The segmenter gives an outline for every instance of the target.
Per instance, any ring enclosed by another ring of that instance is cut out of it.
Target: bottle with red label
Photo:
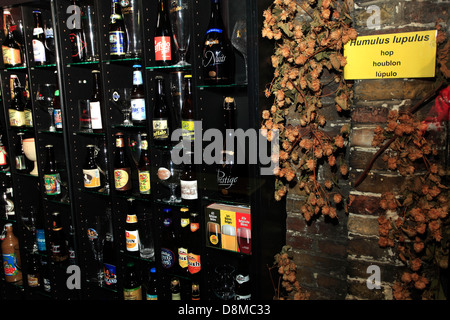
[[[2,262],[4,270],[4,274],[6,282],[21,284],[22,282],[22,275],[20,259],[19,244],[17,237],[13,234],[13,227],[11,223],[4,224],[4,230],[1,237],[2,241],[1,245],[2,257]]]
[[[170,22],[168,16],[168,8],[166,0],[158,0],[158,12],[156,25],[154,39],[155,61],[155,65],[160,66],[165,66],[172,65],[174,60],[172,33],[171,28]]]
[[[16,67],[22,65],[22,48],[18,42],[15,38],[14,33],[17,27],[14,23],[10,12],[8,9],[4,9],[3,13],[4,29],[6,33],[6,37],[2,45],[3,60],[5,67]]]
[[[190,230],[188,250],[188,270],[191,275],[196,275],[196,279],[201,269],[201,237],[199,229],[199,220],[198,213],[194,212],[191,212],[190,217]]]

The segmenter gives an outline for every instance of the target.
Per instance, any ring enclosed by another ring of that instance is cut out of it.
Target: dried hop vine
[[[320,0],[297,1],[291,0],[276,0],[264,13],[264,22],[262,36],[275,41],[275,49],[270,61],[274,69],[274,78],[265,91],[266,98],[273,97],[274,101],[270,109],[263,111],[261,127],[266,134],[269,141],[274,138],[271,130],[277,130],[280,141],[278,150],[274,150],[279,156],[277,165],[273,171],[276,178],[275,199],[280,200],[286,195],[289,182],[296,181],[299,188],[307,194],[307,203],[300,208],[307,221],[315,215],[321,213],[332,218],[337,217],[336,207],[342,200],[342,196],[333,190],[339,175],[344,176],[348,175],[348,165],[341,160],[339,156],[348,137],[349,130],[348,126],[343,126],[339,134],[332,136],[324,130],[326,119],[320,112],[323,96],[334,96],[335,105],[338,112],[349,110],[352,97],[351,85],[344,80],[343,69],[347,62],[343,54],[343,46],[349,41],[356,38],[357,33],[351,26],[352,20],[349,13],[350,1]],[[318,168],[323,163],[327,163],[331,169],[331,178],[324,181],[318,180]]]

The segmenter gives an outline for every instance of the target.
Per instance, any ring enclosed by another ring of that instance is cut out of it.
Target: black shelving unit
[[[180,279],[183,299],[189,299],[192,276],[178,271],[168,272],[161,267],[160,254],[163,210],[171,207],[178,229],[178,213],[183,204],[168,205],[161,200],[168,195],[168,189],[159,184],[156,174],[164,151],[168,152],[171,148],[156,146],[151,139],[149,147],[152,161],[151,196],[143,197],[138,192],[136,152],[130,151],[139,147],[139,133],[146,132],[151,137],[151,122],[155,93],[155,78],[161,76],[165,79],[165,91],[171,106],[171,79],[177,74],[192,74],[195,114],[196,120],[202,121],[203,132],[211,128],[223,128],[220,115],[224,97],[234,96],[237,107],[237,126],[243,130],[259,128],[261,108],[261,95],[267,80],[259,77],[259,66],[266,63],[265,52],[260,51],[260,27],[263,9],[268,5],[268,1],[247,0],[243,2],[222,0],[222,12],[229,35],[238,18],[247,21],[248,82],[244,84],[245,68],[243,57],[235,51],[236,67],[235,83],[224,86],[205,85],[202,80],[201,52],[210,12],[210,0],[192,0],[192,25],[189,58],[190,67],[157,67],[154,62],[153,40],[157,11],[157,1],[138,0],[141,6],[142,36],[144,47],[142,56],[116,60],[109,56],[108,27],[111,11],[111,0],[87,0],[80,3],[92,5],[96,25],[96,36],[99,52],[98,58],[85,63],[73,63],[71,57],[67,7],[73,3],[68,0],[50,0],[18,4],[12,8],[17,21],[21,20],[24,27],[27,68],[0,69],[3,111],[0,121],[4,142],[12,160],[18,142],[17,131],[8,125],[9,77],[11,73],[17,74],[22,81],[28,74],[32,98],[36,93],[38,83],[56,83],[60,89],[63,129],[55,133],[48,130],[49,116],[33,99],[33,127],[24,129],[26,136],[35,137],[39,168],[38,177],[15,172],[14,165],[10,168],[16,208],[15,232],[21,244],[21,254],[25,272],[28,250],[33,237],[20,220],[27,215],[27,206],[42,203],[38,218],[44,222],[47,236],[51,226],[51,212],[58,211],[63,214],[66,233],[73,226],[75,231],[73,238],[76,250],[76,261],[71,261],[81,268],[81,290],[69,290],[65,284],[67,265],[52,264],[52,291],[38,296],[50,299],[123,299],[123,275],[127,261],[134,261],[143,280],[154,266],[158,276],[159,300],[170,300],[170,279],[175,276]],[[284,242],[285,227],[284,205],[273,201],[273,179],[269,176],[260,176],[259,164],[248,165],[249,194],[241,199],[224,200],[218,196],[215,183],[216,169],[214,165],[196,164],[198,183],[199,201],[192,209],[199,212],[202,238],[200,289],[202,299],[217,299],[212,291],[215,267],[223,264],[238,265],[240,253],[207,247],[205,233],[205,208],[212,203],[243,205],[251,208],[252,255],[248,255],[252,282],[252,297],[259,299],[271,299],[270,280],[266,266]],[[114,241],[114,251],[117,258],[117,285],[111,289],[90,280],[96,275],[96,266],[88,234],[94,217],[107,214],[111,219]],[[144,259],[127,254],[125,240],[125,220],[127,212],[127,200],[130,196],[135,200],[138,219],[145,215],[151,217],[155,246],[155,256],[151,259]],[[143,126],[122,126],[123,115],[114,100],[114,93],[120,89],[132,87],[134,64],[140,64],[146,92],[147,121]],[[33,22],[32,9],[41,8],[45,22],[53,21],[57,54],[55,62],[50,65],[38,67],[33,65],[31,42]],[[79,101],[91,99],[93,91],[92,70],[100,70],[102,97],[101,109],[104,129],[102,133],[86,132],[80,128],[80,112]],[[133,193],[124,195],[114,190],[113,160],[115,153],[115,135],[118,131],[124,133],[132,166]],[[67,201],[54,201],[45,198],[43,188],[43,165],[45,160],[44,147],[48,144],[54,144],[61,175],[66,187]],[[86,147],[90,144],[97,145],[109,190],[86,191],[83,186],[83,167],[86,155]],[[0,292],[3,300],[12,289],[19,298],[31,298],[37,295],[25,285],[16,287],[1,281]],[[49,253],[41,255],[48,258]]]

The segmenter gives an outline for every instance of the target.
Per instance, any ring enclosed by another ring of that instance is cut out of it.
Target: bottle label
[[[168,269],[174,266],[175,258],[174,252],[166,248],[162,248],[161,251],[161,260],[162,266],[166,269]]]
[[[154,38],[155,42],[155,61],[170,61],[172,60],[171,53],[171,41],[170,37],[164,36],[162,37],[156,37]]]
[[[125,191],[130,190],[131,186],[129,182],[130,176],[129,168],[124,168],[126,169],[118,169],[114,170],[114,175],[115,189],[121,191]]]
[[[185,268],[188,267],[188,252],[187,248],[179,247],[178,250],[178,261],[181,268]]]
[[[25,157],[23,155],[19,155],[15,157],[16,167],[17,170],[25,170],[26,168],[26,164]],[[3,160],[1,154],[0,156],[0,166],[2,162],[3,164]]]
[[[9,254],[5,254],[4,252],[3,257],[3,263],[5,276],[14,276],[18,275],[19,271],[17,267],[17,259],[15,253]]]
[[[169,137],[168,120],[166,119],[154,119],[153,122],[153,138],[159,140],[164,139],[168,139]]]
[[[61,183],[60,176],[59,172],[54,174],[44,174],[44,179],[45,191],[47,195],[59,195],[61,192]]]
[[[127,231],[125,232],[126,236],[126,245],[127,251],[132,252],[137,252],[139,249],[139,234],[137,230],[135,231]]]
[[[110,55],[115,56],[121,56],[125,55],[124,36],[124,31],[111,31],[109,33],[110,51]]]
[[[235,300],[251,300],[251,294],[247,294],[249,295],[235,295]]]
[[[216,52],[209,50],[208,50],[204,52],[203,59],[202,61],[203,67],[214,66],[223,64],[226,60],[226,55],[221,51]]]
[[[104,280],[106,285],[109,286],[114,285],[117,283],[116,266],[111,264],[105,263],[104,264]]]
[[[0,146],[0,165],[3,166],[7,164],[7,154],[5,148],[2,146]]]
[[[190,223],[190,222],[189,218],[181,218],[180,220],[180,224],[182,228],[187,227]]]
[[[191,222],[190,225],[190,231],[193,232],[197,232],[195,231],[199,230],[199,223],[195,223]]]
[[[22,60],[21,59],[21,54],[20,49],[11,48],[4,46],[2,46],[3,60],[5,65],[14,65],[21,64]]]
[[[9,112],[10,126],[14,127],[18,127],[23,126],[26,124],[24,111],[20,111],[13,109],[9,109]]]
[[[236,282],[240,284],[243,284],[245,282],[249,282],[250,278],[249,275],[245,275],[239,274],[236,277]]]
[[[151,189],[150,180],[150,175],[149,171],[139,171],[139,189],[141,194],[150,194],[150,187]]]
[[[131,99],[131,106],[132,120],[137,121],[142,121],[146,119],[145,99],[141,98],[142,99]]]
[[[95,168],[97,169],[83,169],[84,185],[85,188],[95,188],[100,186],[100,174],[99,169]]]
[[[35,39],[32,40],[33,52],[35,62],[44,62],[46,61],[45,48],[44,44],[42,41]]]
[[[133,71],[133,85],[142,85],[143,83],[142,72],[138,70],[134,70],[136,71]]]
[[[194,134],[195,124],[194,120],[182,120],[182,126],[181,124],[182,132],[182,136],[187,139],[193,141],[194,139]]]
[[[140,286],[136,288],[128,289],[124,288],[124,300],[142,300],[142,290],[141,286]]]
[[[189,273],[193,274],[198,273],[201,269],[200,255],[192,254],[194,253],[189,253],[188,256],[188,269]]]
[[[197,185],[197,180],[192,181],[180,180],[181,191],[181,195],[182,199],[190,200],[194,200],[198,198]]]
[[[14,202],[10,199],[6,199],[5,209],[7,217],[8,216],[10,216],[15,215],[14,206]]]
[[[82,40],[82,38],[79,34],[72,33],[68,35],[72,45],[72,56],[73,58],[78,57],[82,58],[82,53],[85,46],[85,44]]]
[[[53,113],[55,127],[59,129],[63,128],[62,127],[62,118],[61,109],[55,109]]]
[[[151,294],[147,293],[146,296],[146,300],[154,300],[154,301],[158,300],[158,296],[155,294]]]
[[[36,275],[28,274],[27,276],[28,286],[31,287],[35,288],[40,286],[39,279]]]
[[[96,101],[97,102],[90,102],[90,111],[91,123],[92,129],[100,129],[104,128],[102,126],[101,111],[100,102]]]
[[[44,252],[45,250],[46,252],[45,234],[45,233],[44,229],[37,229],[36,233],[37,241],[38,251]]]
[[[29,109],[25,109],[24,112],[25,121],[25,125],[28,127],[32,127],[33,125],[32,111]]]

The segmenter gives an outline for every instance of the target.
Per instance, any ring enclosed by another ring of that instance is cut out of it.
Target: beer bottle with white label
[[[101,180],[101,176],[99,168],[96,163],[95,158],[96,158],[95,153],[95,145],[87,145],[86,148],[87,151],[86,158],[82,171],[83,171],[84,185],[84,189],[92,191],[97,191],[102,187]]]
[[[53,145],[46,145],[45,147],[47,156],[44,168],[44,184],[46,196],[49,198],[56,200],[60,198],[62,190],[61,185],[61,179],[60,174],[57,169],[55,158],[54,149]]]
[[[131,175],[131,169],[130,162],[126,153],[124,138],[123,132],[117,132],[116,135],[116,144],[114,164],[114,178],[115,190],[123,194],[127,194],[131,193],[132,188]]]
[[[11,102],[8,110],[10,126],[16,128],[21,128],[26,126],[25,109],[25,103],[23,99],[23,89],[14,82],[14,89],[13,87],[14,96]]]
[[[131,115],[132,121],[134,125],[143,125],[146,121],[146,111],[145,96],[145,92],[143,82],[142,72],[140,69],[142,65],[134,65],[133,78],[133,86],[130,98],[131,100]]]
[[[126,249],[128,254],[135,256],[139,256],[139,235],[138,220],[136,212],[136,209],[133,198],[127,199],[128,207],[127,205],[128,210],[126,218],[125,234],[126,236]]]
[[[206,33],[203,48],[202,63],[204,82],[207,84],[229,84],[233,82],[234,78],[235,59],[231,43],[229,39],[221,16],[220,7],[220,0],[211,0],[211,12],[209,24]]]
[[[249,268],[249,261],[247,257],[241,254],[238,269],[235,276],[235,295],[234,300],[251,300],[251,286]]]
[[[45,43],[44,26],[42,20],[42,14],[40,10],[34,10],[33,12],[34,20],[34,24],[32,42],[34,60],[36,65],[45,65],[47,62]]]
[[[195,169],[193,162],[193,153],[190,153],[190,159],[189,163],[184,163],[184,169],[180,177],[180,182],[181,194],[182,202],[188,207],[195,207],[198,199],[198,186],[196,174]]]
[[[93,131],[97,133],[103,132],[101,104],[102,98],[101,100],[100,77],[100,70],[92,70],[93,80],[93,93],[89,104],[90,114],[91,126]]]
[[[155,32],[154,39],[155,61],[155,65],[160,66],[165,66],[172,65],[174,60],[171,25],[169,20],[168,13],[167,0],[158,0],[158,11]]]
[[[164,78],[159,76],[156,79],[156,92],[152,123],[153,131],[153,140],[156,145],[166,145],[170,144],[171,126],[171,120],[170,113],[165,94],[164,89]]]
[[[109,30],[110,56],[112,59],[116,59],[125,58],[126,54],[127,54],[128,44],[127,32],[125,26],[121,9],[120,0],[112,0],[112,13],[110,17]]]

